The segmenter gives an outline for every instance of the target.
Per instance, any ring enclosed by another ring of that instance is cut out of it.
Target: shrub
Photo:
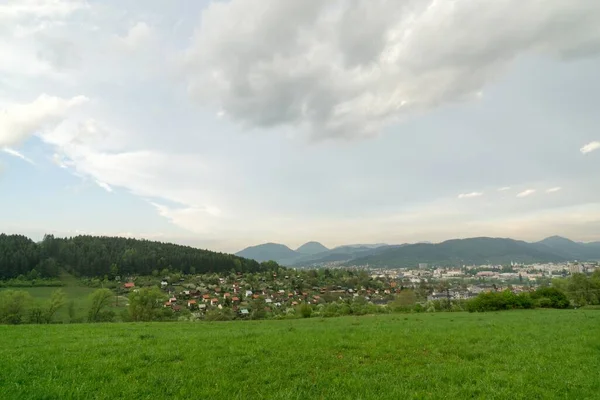
[[[564,309],[569,307],[570,303],[565,293],[557,288],[551,287],[547,287],[543,288],[540,288],[531,294],[531,298],[536,301],[537,305],[543,308],[551,308]]]

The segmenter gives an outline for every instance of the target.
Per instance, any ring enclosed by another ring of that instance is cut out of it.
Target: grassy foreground
[[[263,399],[398,399],[402,398],[567,399],[597,399],[600,395],[600,312],[576,310],[533,310],[482,314],[452,313],[397,315],[277,321],[189,323],[107,324],[0,326],[0,391],[2,399]]]

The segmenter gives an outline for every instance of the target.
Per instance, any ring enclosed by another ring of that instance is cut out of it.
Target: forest
[[[261,263],[237,256],[173,244],[128,238],[89,236],[78,236],[67,238],[58,238],[51,235],[45,235],[42,241],[37,243],[25,236],[0,234],[0,280],[17,278],[21,276],[47,278],[57,277],[61,269],[80,277],[114,276],[135,274],[140,275],[150,275],[153,271],[167,269],[171,271],[179,271],[186,274],[220,272],[259,272],[280,267],[272,262]]]

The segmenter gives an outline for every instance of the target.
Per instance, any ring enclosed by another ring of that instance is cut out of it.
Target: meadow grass
[[[64,291],[66,295],[66,302],[74,301],[75,319],[86,321],[88,311],[90,306],[89,297],[97,288],[86,286],[77,278],[69,274],[63,272],[60,276],[60,281],[64,283],[64,286],[58,287],[1,287],[0,291],[5,290],[15,290],[28,292],[34,300],[42,303],[50,299],[51,295],[55,290],[60,289]],[[59,309],[53,319],[55,322],[70,322],[67,303]],[[119,296],[118,305],[116,304],[116,295],[110,307],[116,314],[122,311],[127,303],[127,297]]]
[[[600,392],[600,312],[576,310],[530,310],[496,313],[452,313],[392,315],[275,321],[249,321],[185,323],[146,323],[0,326],[0,398],[5,399],[394,399],[408,398],[421,399],[599,399]]]

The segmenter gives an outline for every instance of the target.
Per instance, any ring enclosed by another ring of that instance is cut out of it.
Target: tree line
[[[61,268],[79,277],[108,277],[136,275],[149,275],[156,270],[179,271],[183,274],[235,272],[260,272],[274,268],[273,263],[261,263],[229,254],[220,253],[174,244],[128,238],[93,236],[78,236],[67,238],[59,238],[47,234],[42,241],[37,243],[23,235],[12,235],[0,234],[0,280],[20,278],[27,279],[58,277]]]

